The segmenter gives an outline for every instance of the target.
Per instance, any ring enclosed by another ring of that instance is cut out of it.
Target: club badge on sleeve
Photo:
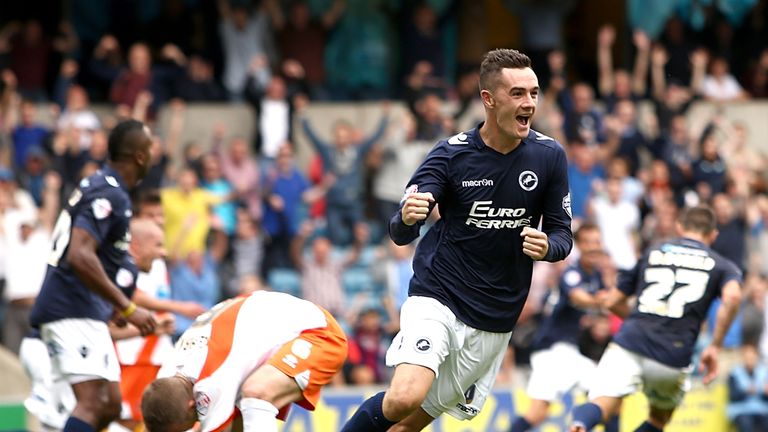
[[[407,199],[410,194],[419,192],[418,191],[418,185],[416,184],[412,184],[406,188],[403,196],[400,202],[401,204]]]
[[[570,192],[563,197],[562,202],[562,207],[563,209],[572,220],[571,198],[571,196]]]
[[[112,212],[112,208],[111,204],[109,200],[105,198],[97,198],[92,203],[92,210],[94,215],[96,219],[100,220],[105,218],[109,216]]]

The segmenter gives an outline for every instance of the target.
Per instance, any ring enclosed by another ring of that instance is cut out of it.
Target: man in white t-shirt
[[[276,159],[279,148],[289,140],[290,124],[291,118],[289,105],[287,101],[287,93],[285,81],[280,76],[273,76],[264,89],[264,94],[260,102],[259,111],[259,130],[261,142],[261,155],[268,160],[273,161]]]
[[[66,106],[56,122],[56,126],[59,131],[65,132],[69,130],[74,130],[78,131],[79,146],[80,150],[87,151],[91,146],[92,136],[95,131],[99,130],[101,126],[98,117],[89,107],[88,95],[84,88],[78,85],[71,85],[67,91],[67,95]]]
[[[733,75],[729,71],[729,67],[725,58],[721,57],[715,57],[712,61],[710,67],[710,73],[704,78],[701,91],[704,97],[711,100],[721,101],[744,100],[749,98],[748,94],[742,87]]]
[[[606,239],[606,250],[618,269],[627,270],[633,268],[637,260],[636,233],[640,226],[640,216],[636,204],[630,202],[623,199],[623,187],[620,179],[613,178],[605,181],[606,196],[598,196],[591,199],[590,210],[593,217],[600,229],[602,238]]]

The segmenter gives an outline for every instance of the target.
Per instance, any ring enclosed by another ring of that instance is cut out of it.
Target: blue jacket
[[[745,367],[741,365],[735,367],[731,372],[729,379],[729,404],[727,408],[727,415],[730,420],[741,415],[768,415],[768,396],[765,391],[766,386],[768,383],[768,367],[758,364],[751,375],[747,371]],[[749,387],[754,387],[757,391],[753,394],[748,394]]]

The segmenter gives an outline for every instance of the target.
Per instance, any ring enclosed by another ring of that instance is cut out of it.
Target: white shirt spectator
[[[710,75],[706,76],[703,83],[703,95],[707,98],[718,100],[730,100],[738,98],[745,92],[733,75],[728,74],[719,79]]]
[[[4,201],[0,205],[0,281],[6,278],[7,257],[10,254],[9,247],[18,236],[21,217],[37,218],[37,208],[30,194],[26,191],[20,188],[16,188],[7,195],[3,191],[3,196],[0,196],[0,200]]]
[[[38,210],[36,205],[30,193],[22,188],[17,188],[13,193],[14,204],[14,208],[20,212],[26,217],[37,217]]]
[[[57,130],[62,131],[73,129],[80,131],[79,140],[81,150],[89,150],[91,145],[92,133],[100,128],[100,122],[96,114],[88,110],[82,110],[78,111],[66,111],[61,114],[57,123]]]
[[[594,219],[599,227],[603,238],[608,240],[604,244],[609,255],[618,269],[627,270],[632,269],[637,260],[636,243],[634,234],[640,229],[640,217],[637,205],[622,199],[612,200],[601,196],[593,198],[591,203]]]
[[[265,99],[261,101],[260,130],[262,140],[261,151],[263,156],[275,159],[279,148],[288,140],[290,116],[289,104],[283,100]]]
[[[171,291],[169,281],[169,277],[166,263],[164,259],[158,258],[153,261],[151,268],[149,272],[139,272],[136,284],[136,288],[141,291],[154,298],[161,299],[171,299]]]
[[[763,317],[763,330],[760,337],[758,345],[759,351],[763,359],[768,358],[768,330],[766,330],[766,326],[768,326],[768,292],[764,293],[763,307],[762,305]]]
[[[623,192],[622,199],[632,203],[637,204],[643,196],[645,192],[645,187],[641,181],[634,177],[626,176],[622,181]]]
[[[12,209],[6,216],[4,222],[6,233],[6,285],[4,296],[7,301],[36,297],[41,287],[47,268],[47,257],[51,250],[51,237],[45,228],[39,227],[35,228],[25,241],[21,237],[20,231],[22,223],[32,226],[36,223],[36,216]]]

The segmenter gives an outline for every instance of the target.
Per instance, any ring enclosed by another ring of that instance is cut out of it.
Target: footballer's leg
[[[64,380],[71,385],[76,401],[74,408],[63,429],[67,432],[90,432],[104,429],[113,421],[119,418],[121,409],[120,370],[113,344],[106,323],[88,319],[64,319],[41,325],[41,338],[47,345],[55,379]]]
[[[113,382],[102,379],[94,379],[72,384],[77,403],[63,430],[68,431],[85,432],[89,426],[95,430],[105,429],[111,422],[119,417],[121,406],[121,396],[118,382]]]
[[[420,431],[425,428],[434,421],[434,418],[421,408],[418,409],[389,429],[389,432],[415,432]]]
[[[662,432],[667,423],[669,422],[675,409],[659,408],[661,407],[650,406],[648,420],[643,423],[637,428],[636,427],[635,432]]]
[[[643,361],[641,357],[612,342],[608,347],[599,362],[595,374],[595,378],[590,385],[588,396],[590,401],[573,409],[573,417],[570,432],[580,432],[589,431],[598,424],[608,422],[619,410],[623,397],[631,394],[638,390],[643,382]]]
[[[531,402],[527,412],[515,420],[508,432],[523,432],[533,429],[546,420],[551,402],[557,400],[567,393],[581,382],[589,382],[594,374],[595,366],[593,361],[584,357],[573,344],[558,342],[548,348],[536,351],[531,356],[530,360],[532,371],[528,383],[527,392]],[[562,367],[565,363],[569,367]]]
[[[442,364],[449,355],[455,319],[447,308],[432,298],[413,296],[408,298],[401,308],[401,330],[394,338],[386,354],[386,365],[395,366],[394,375],[386,392],[381,392],[364,401],[342,428],[342,432],[384,432],[419,409],[425,400]]]
[[[617,397],[602,396],[594,399],[587,403],[574,408],[573,413],[573,418],[570,432],[585,432],[589,431],[598,424],[606,422],[616,414],[621,404],[622,399]]]
[[[406,363],[397,364],[390,386],[385,392],[381,392],[363,402],[358,409],[342,428],[342,432],[387,431],[401,420],[405,419],[416,411],[421,410],[420,406],[424,400],[435,379],[435,373],[432,369],[422,366]]]
[[[547,417],[550,404],[548,401],[542,400],[532,399],[527,412],[523,417],[525,421],[528,425],[533,426],[537,425],[544,421]],[[522,430],[529,430],[526,428]],[[513,432],[516,430],[512,429]]]
[[[510,427],[509,432],[525,432],[535,427],[546,419],[548,415],[548,411],[550,404],[548,401],[542,400],[532,399],[530,403],[528,411],[522,416],[516,418]]]
[[[384,416],[388,418],[401,420],[418,410],[425,398],[435,379],[435,372],[427,367],[404,363],[397,366],[389,388],[386,392],[383,399],[382,408]]]
[[[534,428],[541,423],[547,418],[550,401],[555,399],[558,392],[559,383],[563,380],[559,380],[555,369],[549,368],[542,368],[540,364],[542,357],[545,361],[550,353],[546,352],[534,353],[531,359],[531,363],[533,370],[530,378],[527,392],[531,400],[528,410],[524,415],[516,418],[510,427],[509,432],[524,432]]]
[[[265,364],[248,377],[242,386],[241,391],[242,396],[237,405],[243,415],[243,431],[270,431],[277,432],[277,423],[276,418],[281,408],[302,398],[302,390],[294,378],[289,376],[271,364]]]
[[[682,401],[690,386],[690,368],[673,368],[650,359],[644,359],[643,364],[643,390],[649,402],[650,407],[648,420],[639,426],[635,431],[644,432],[660,432],[670,420],[675,409]]]
[[[639,432],[661,432],[669,422],[678,404],[682,401],[689,383],[687,372],[673,369],[663,370],[661,365],[655,365],[651,370],[652,379],[645,380],[644,391],[649,401],[649,418],[634,431]],[[659,374],[659,372],[665,374],[660,377],[652,375]]]

